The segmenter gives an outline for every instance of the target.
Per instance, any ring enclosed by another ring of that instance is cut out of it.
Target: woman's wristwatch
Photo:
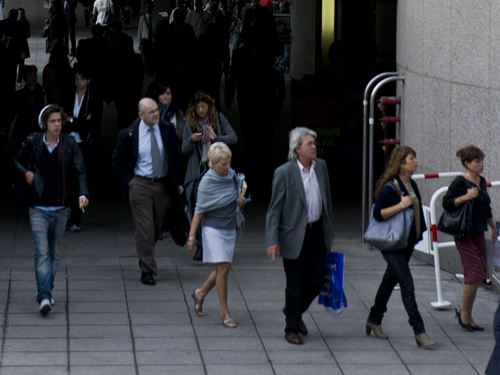
[[[193,237],[188,237],[187,241],[189,242],[196,243],[196,239]]]

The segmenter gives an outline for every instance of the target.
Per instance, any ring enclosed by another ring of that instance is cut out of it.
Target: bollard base
[[[430,303],[433,308],[439,310],[451,309],[451,304],[450,302],[445,300],[445,301],[438,302],[440,301],[432,302]]]

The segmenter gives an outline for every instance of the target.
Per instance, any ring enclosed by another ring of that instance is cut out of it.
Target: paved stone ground
[[[247,224],[244,238],[238,242],[229,281],[230,308],[238,325],[236,329],[223,328],[218,316],[219,308],[215,291],[208,296],[204,304],[205,316],[199,317],[194,313],[190,294],[204,281],[211,268],[191,260],[187,249],[175,246],[169,237],[157,244],[159,271],[156,287],[141,285],[134,247],[133,225],[127,203],[119,200],[96,198],[84,216],[81,233],[66,233],[62,240],[61,260],[54,293],[56,304],[47,317],[38,314],[33,266],[33,244],[26,212],[2,201],[0,249],[0,341],[0,374],[145,374],[150,373],[183,374],[398,374],[482,374],[494,345],[491,323],[498,299],[496,292],[480,288],[475,307],[475,320],[487,327],[484,332],[467,333],[459,327],[451,310],[434,311],[429,303],[436,299],[433,267],[415,259],[411,261],[418,303],[428,332],[438,343],[433,350],[417,349],[398,291],[393,294],[383,325],[391,339],[383,340],[365,336],[364,324],[385,265],[378,251],[371,251],[359,241],[356,226],[359,216],[353,205],[335,201],[336,232],[335,249],[346,254],[345,290],[349,305],[343,315],[333,319],[315,302],[304,318],[310,331],[302,347],[290,345],[283,338],[284,317],[281,312],[284,299],[284,277],[281,261],[270,262],[265,256],[263,242],[265,205],[257,203],[245,209]],[[443,296],[455,306],[460,300],[462,284],[446,271],[443,275]]]
[[[66,233],[62,240],[60,265],[54,293],[56,304],[48,316],[42,317],[38,312],[33,264],[33,242],[26,210],[17,208],[4,194],[0,199],[0,375],[61,374],[81,375],[194,374],[342,374],[346,375],[459,374],[483,374],[494,345],[492,323],[499,297],[494,291],[480,288],[474,310],[475,321],[486,327],[486,331],[469,333],[459,327],[452,310],[436,311],[429,304],[436,299],[434,268],[416,259],[411,261],[418,303],[428,332],[438,343],[433,350],[417,349],[398,290],[393,295],[383,325],[391,339],[383,340],[365,336],[364,323],[386,265],[378,251],[371,251],[359,240],[360,205],[357,201],[334,200],[336,240],[335,249],[346,254],[345,290],[349,306],[342,316],[333,319],[315,302],[303,318],[310,331],[303,346],[292,346],[283,339],[284,276],[281,261],[270,262],[264,254],[264,221],[267,202],[256,200],[245,209],[246,223],[245,236],[238,242],[229,281],[229,304],[238,327],[234,329],[223,328],[218,315],[219,307],[215,290],[208,296],[204,304],[205,316],[196,317],[190,295],[205,279],[212,268],[193,261],[186,248],[176,247],[169,237],[157,244],[159,271],[156,287],[140,284],[134,244],[133,224],[128,203],[121,200],[118,182],[112,176],[109,160],[116,137],[113,107],[105,106],[103,133],[94,146],[93,170],[90,170],[91,204],[83,217],[81,233]],[[41,39],[36,36],[46,14],[39,1],[7,0],[6,8],[24,6],[32,25],[32,58],[26,63],[38,65],[40,72],[47,60]],[[455,306],[460,302],[462,285],[453,275],[443,272],[443,296]],[[236,106],[227,116],[238,131]],[[91,33],[79,23],[78,36],[85,37]],[[282,139],[287,130],[283,124],[275,137]],[[135,19],[127,31],[134,36]]]

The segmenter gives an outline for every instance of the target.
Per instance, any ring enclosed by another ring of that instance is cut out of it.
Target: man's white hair
[[[297,160],[297,156],[296,149],[299,149],[302,145],[302,140],[303,136],[308,135],[312,136],[316,140],[317,136],[316,132],[308,128],[302,127],[298,127],[291,130],[289,134],[289,149],[288,160]]]

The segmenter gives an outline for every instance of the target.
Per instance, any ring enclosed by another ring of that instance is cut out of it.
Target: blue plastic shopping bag
[[[318,303],[324,306],[325,310],[334,317],[340,315],[347,306],[347,301],[343,290],[344,274],[344,265],[345,257],[343,253],[332,252],[326,254],[325,282],[318,298]]]

